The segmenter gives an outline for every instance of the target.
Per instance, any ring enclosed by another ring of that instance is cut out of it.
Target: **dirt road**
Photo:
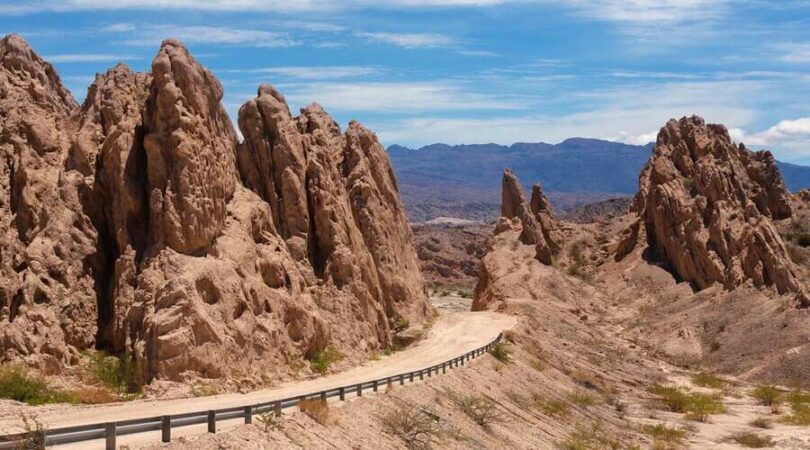
[[[124,420],[215,409],[272,401],[366,381],[422,368],[443,362],[486,344],[496,337],[499,333],[516,325],[516,318],[492,312],[446,312],[439,317],[426,338],[412,347],[376,361],[370,361],[346,371],[314,379],[287,383],[277,387],[244,394],[227,394],[204,397],[168,400],[145,400],[106,405],[63,407],[49,407],[37,412],[39,418],[48,428],[52,428],[104,422],[115,422]],[[142,442],[159,440],[159,433],[144,433],[119,438],[119,444],[136,444]],[[17,418],[3,415],[0,419],[0,429],[6,432],[15,431]],[[104,448],[101,440],[86,443],[58,446],[63,449]],[[204,426],[191,426],[173,431],[175,437],[197,432],[205,432]],[[228,423],[222,423],[217,428],[227,427]],[[233,421],[234,426],[240,421]]]

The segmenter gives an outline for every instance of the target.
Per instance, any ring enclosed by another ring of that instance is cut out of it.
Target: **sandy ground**
[[[284,384],[277,387],[244,394],[227,394],[204,397],[169,400],[148,400],[103,405],[83,406],[54,405],[37,408],[22,406],[5,408],[0,414],[0,431],[7,433],[19,431],[19,414],[24,411],[29,414],[35,414],[42,423],[51,428],[102,422],[107,422],[230,407],[271,401],[365,381],[423,368],[445,361],[488,343],[502,331],[512,328],[516,323],[516,318],[493,312],[446,312],[441,314],[424,340],[409,348],[374,361],[370,361],[346,371],[309,380]],[[132,444],[156,439],[157,433],[145,433],[119,439],[120,443]],[[64,449],[99,448],[100,441],[55,447]],[[204,433],[206,428],[192,426],[185,429],[178,436],[197,431]],[[218,423],[218,427],[228,427],[228,422]]]

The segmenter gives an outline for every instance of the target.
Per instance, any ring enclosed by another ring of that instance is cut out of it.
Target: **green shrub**
[[[779,422],[792,425],[803,426],[810,426],[810,406],[803,403],[795,403],[791,405],[792,413],[784,416],[779,419]]]
[[[94,352],[87,352],[87,363],[86,368],[94,380],[101,383],[118,394],[134,393],[140,391],[136,378],[135,366],[131,357],[128,353],[119,357],[107,355],[104,351],[96,351]]]
[[[500,341],[495,343],[493,347],[489,350],[490,355],[491,355],[496,359],[504,363],[510,363],[510,356],[511,352],[507,343]]]
[[[682,413],[686,411],[686,407],[689,400],[689,395],[686,393],[675,387],[656,384],[649,388],[647,391],[656,396],[661,403],[666,407],[666,409],[672,412]]]
[[[48,403],[72,403],[76,401],[71,394],[51,387],[44,378],[31,374],[21,367],[13,366],[8,367],[0,367],[0,398],[4,398],[27,403],[31,405],[40,405]]]
[[[759,417],[749,422],[749,425],[753,427],[765,429],[769,429],[773,427],[773,424],[771,420],[767,418],[761,417]]]
[[[783,392],[774,386],[770,385],[760,385],[751,391],[751,396],[757,400],[761,405],[768,406],[774,406],[783,402]]]
[[[700,372],[693,375],[692,378],[692,382],[697,386],[716,389],[721,389],[727,386],[729,383],[728,381],[714,374],[707,372]]]
[[[568,395],[569,400],[574,404],[580,407],[585,408],[596,405],[598,402],[596,398],[584,390],[580,389],[573,390]]]
[[[689,396],[689,400],[687,404],[685,418],[688,420],[692,420],[700,422],[707,422],[709,415],[718,414],[725,412],[725,408],[721,401],[719,396],[698,393],[694,393]]]
[[[750,432],[742,432],[733,435],[728,439],[744,447],[753,448],[761,448],[772,447],[773,443],[770,437],[760,435]]]
[[[394,344],[390,344],[383,350],[382,354],[386,356],[389,356],[399,351],[399,347]]]
[[[336,347],[329,345],[324,349],[313,353],[306,358],[310,361],[311,369],[315,372],[321,374],[325,374],[333,363],[341,361],[343,359],[343,355]]]

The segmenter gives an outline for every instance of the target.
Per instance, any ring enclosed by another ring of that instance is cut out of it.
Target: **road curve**
[[[226,394],[204,397],[164,400],[144,400],[106,405],[98,405],[57,409],[39,414],[37,418],[49,428],[56,428],[106,422],[118,422],[126,420],[226,408],[266,402],[313,393],[327,389],[369,381],[438,364],[482,346],[493,340],[500,332],[512,328],[517,322],[515,317],[486,311],[482,312],[452,312],[441,314],[425,339],[411,347],[376,361],[370,361],[345,371],[313,379],[285,383],[277,387],[241,394]],[[119,438],[120,443],[133,444],[159,440],[157,433],[143,433]],[[83,443],[62,445],[54,448],[66,449],[103,448],[102,441],[90,441]],[[197,432],[206,432],[204,427],[190,426],[176,436]],[[233,426],[240,422],[234,421]]]

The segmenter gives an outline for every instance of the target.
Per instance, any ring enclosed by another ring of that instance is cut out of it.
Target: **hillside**
[[[555,145],[544,143],[518,143],[508,146],[489,144],[458,145],[432,144],[415,150],[393,144],[388,150],[404,202],[412,221],[420,222],[443,216],[457,217],[474,220],[491,220],[497,217],[500,199],[500,175],[504,168],[511,168],[528,189],[531,183],[541,182],[548,197],[558,210],[567,211],[586,204],[614,198],[631,196],[636,192],[639,172],[651,155],[652,144],[637,146],[595,139],[572,138]],[[788,190],[795,192],[810,185],[810,167],[778,162]]]

